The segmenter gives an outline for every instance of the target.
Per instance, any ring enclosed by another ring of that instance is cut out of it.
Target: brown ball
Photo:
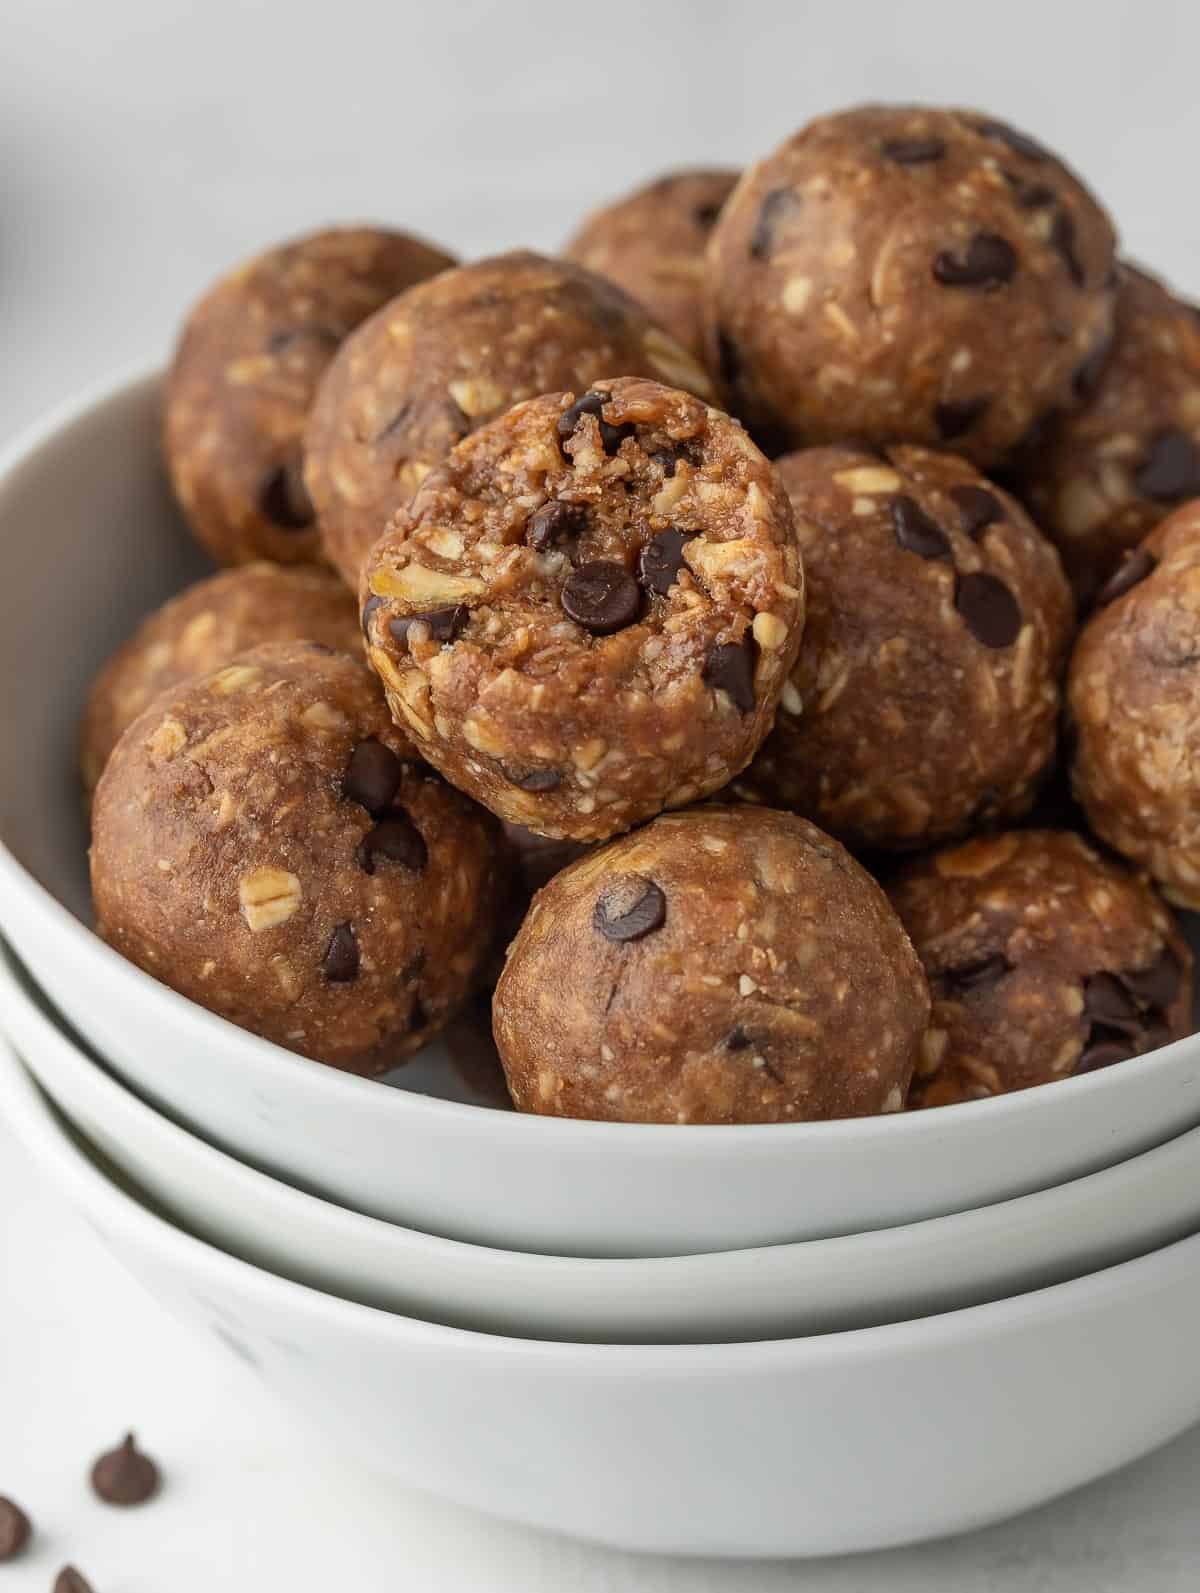
[[[765,810],[706,806],[664,817],[572,864],[542,889],[512,946],[493,1003],[495,1037],[517,1109],[546,1115],[667,1123],[778,1122],[868,1115],[902,1109],[928,1014],[928,994],[916,955],[881,890],[839,844],[797,816]]]
[[[393,515],[406,505],[428,472],[465,436],[522,400],[567,388],[580,394],[600,377],[649,376],[709,398],[712,385],[699,364],[618,287],[576,265],[520,251],[459,268],[415,289],[374,316],[344,346],[322,383],[306,437],[306,481],[319,515],[325,554],[355,588],[367,555]]]
[[[1109,337],[1112,321],[1114,233],[1096,200],[1058,159],[1019,132],[978,113],[907,106],[868,106],[816,120],[747,172],[722,211],[709,247],[708,336],[710,365],[725,384],[733,406],[770,453],[852,437],[874,442],[906,441],[953,449],[985,467],[1000,460],[1045,412],[1075,402],[1074,383]]]
[[[1077,835],[1065,831],[1031,830],[978,839],[912,863],[891,886],[891,899],[923,962],[933,997],[932,1014],[909,1104],[930,1107],[1022,1089],[1102,1068],[1157,1048],[1191,1031],[1191,955],[1168,911],[1151,888],[1119,864],[1105,861]]]
[[[97,788],[93,810],[92,885],[100,931],[118,951],[181,994],[283,1047],[356,1073],[382,1073],[437,1032],[471,990],[488,956],[496,923],[503,843],[495,822],[412,757],[369,671],[353,657],[310,643],[278,643],[251,649],[223,668],[161,695],[120,739]]]
[[[236,564],[266,557],[287,564],[321,558],[313,508],[302,480],[302,433],[317,384],[346,334],[400,292],[455,263],[451,256],[404,233],[365,227],[320,231],[273,248],[222,278],[189,313],[165,383],[164,452],[173,487],[194,533],[220,564]]]
[[[216,669],[244,650],[267,641],[309,640],[357,654],[361,651],[358,605],[336,574],[316,566],[288,566],[259,562],[231,569],[194,583],[148,616],[102,668],[90,691],[81,727],[81,762],[85,789],[91,793],[121,733],[159,693],[192,676]]]
[[[740,795],[803,812],[854,848],[913,849],[1028,810],[1055,748],[1060,676],[1072,630],[1072,603],[1056,554],[1014,500],[960,458],[915,447],[892,447],[882,454],[847,446],[802,451],[776,461],[776,471],[791,501],[807,579],[808,613],[804,638],[771,734],[737,787]]]
[[[721,208],[737,183],[738,173],[722,169],[683,171],[667,174],[589,215],[563,251],[565,256],[618,284],[644,306],[651,317],[699,359],[704,353],[703,296],[706,245]]]

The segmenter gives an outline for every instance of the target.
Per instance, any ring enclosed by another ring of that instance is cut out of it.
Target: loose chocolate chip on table
[[[1106,606],[1132,589],[1153,572],[1157,565],[1154,555],[1144,548],[1139,548],[1126,557],[1101,588],[1096,598],[1096,607]]]
[[[378,859],[398,863],[416,872],[423,870],[428,860],[428,850],[425,840],[408,815],[401,811],[396,811],[379,820],[358,845],[355,858],[366,873],[373,874]]]
[[[615,455],[623,439],[635,434],[636,428],[631,424],[616,426],[605,420],[601,413],[603,406],[610,401],[611,394],[599,391],[591,391],[585,394],[560,415],[556,425],[560,445],[572,437],[581,418],[586,414],[597,417],[602,447],[607,455]]]
[[[349,921],[337,924],[330,938],[322,963],[322,972],[327,981],[333,983],[345,983],[353,981],[357,976],[359,969],[360,953],[353,925]]]
[[[1072,1071],[1077,1075],[1100,1069],[1131,1058],[1136,1054],[1136,1046],[1117,1030],[1101,1024],[1094,1024],[1090,1030],[1079,1059]]]
[[[940,977],[951,994],[963,994],[993,987],[1011,971],[1011,965],[1005,955],[997,953],[944,970]]]
[[[469,612],[465,605],[460,604],[435,610],[421,612],[395,618],[389,622],[389,631],[398,645],[407,645],[409,630],[412,625],[419,622],[427,626],[432,640],[443,642],[455,640],[465,626],[469,617]]]
[[[657,534],[642,548],[639,558],[639,579],[646,590],[665,596],[675,582],[678,575],[685,566],[684,549],[696,532],[667,529]]]
[[[1003,505],[995,495],[980,487],[969,484],[950,488],[949,495],[962,514],[962,531],[974,540],[990,525],[1004,518],[1005,512]]]
[[[1143,1005],[1166,1009],[1171,1005],[1178,995],[1182,979],[1182,965],[1173,950],[1165,945],[1158,956],[1145,968],[1121,973],[1122,982]]]
[[[987,120],[976,124],[977,131],[983,136],[1000,141],[1013,151],[1033,161],[1042,161],[1048,158],[1048,152],[1036,141],[1005,123],[995,120]]]
[[[596,560],[581,565],[570,574],[562,590],[561,605],[567,616],[594,635],[608,635],[626,627],[637,619],[641,606],[641,592],[637,583],[624,567],[614,561]]]
[[[896,541],[901,548],[927,559],[951,557],[950,543],[944,532],[920,507],[912,498],[906,495],[899,495],[890,500],[890,509]]]
[[[526,526],[525,539],[528,545],[538,551],[571,550],[587,528],[588,520],[586,508],[582,505],[556,500],[543,505],[531,516]]]
[[[963,435],[972,428],[988,409],[991,399],[985,395],[974,398],[952,402],[936,403],[934,410],[934,419],[941,440],[951,440]]]
[[[1135,485],[1139,494],[1162,502],[1177,502],[1200,494],[1200,451],[1190,435],[1178,428],[1170,427],[1159,432],[1151,441],[1147,455],[1135,477]]]
[[[1050,243],[1063,260],[1074,283],[1078,286],[1083,286],[1085,279],[1085,271],[1076,251],[1076,230],[1072,217],[1064,210],[1060,208],[1055,215],[1050,234]]]
[[[617,876],[607,884],[597,900],[593,913],[593,927],[609,941],[621,943],[637,940],[661,927],[666,917],[666,897],[656,883],[636,873]]]
[[[935,257],[932,269],[935,280],[944,286],[991,288],[1002,286],[1012,279],[1017,265],[1016,252],[1008,240],[998,234],[978,231],[971,239],[962,253],[943,251]]]
[[[0,1496],[0,1564],[13,1559],[24,1550],[30,1539],[32,1531],[31,1524],[25,1513],[9,1498]]]
[[[1076,368],[1072,378],[1072,386],[1076,397],[1085,402],[1095,396],[1106,369],[1113,341],[1111,337],[1104,337],[1097,342],[1091,351]]]
[[[362,608],[361,622],[364,635],[369,638],[370,634],[370,621],[375,612],[385,603],[384,599],[376,595],[371,595],[365,601]]]
[[[342,795],[359,804],[377,819],[389,809],[400,786],[404,770],[404,761],[393,751],[375,737],[368,737],[354,747],[342,778]]]
[[[1137,1029],[1141,1026],[1137,1001],[1125,986],[1120,977],[1107,972],[1100,972],[1084,980],[1084,1011],[1088,1018],[1118,1029]]]
[[[105,1503],[122,1506],[138,1505],[147,1501],[157,1492],[160,1480],[158,1469],[153,1460],[138,1449],[134,1436],[131,1432],[118,1447],[100,1457],[91,1470],[91,1481],[94,1492]]]
[[[752,636],[748,631],[740,643],[715,644],[708,649],[701,675],[705,682],[716,690],[724,690],[741,713],[751,712],[755,706],[754,678],[755,646]]]
[[[798,210],[800,206],[800,200],[793,190],[785,187],[768,192],[762,201],[752,233],[749,248],[750,255],[756,259],[767,259],[774,248],[778,228],[788,215]]]
[[[1021,629],[1021,611],[1011,591],[1001,580],[985,572],[974,572],[960,577],[955,596],[956,608],[970,631],[981,644],[996,649],[1005,648],[1015,641]]]
[[[727,1050],[740,1050],[748,1048],[752,1042],[750,1037],[741,1025],[737,1025],[727,1034],[723,1043]]]
[[[512,784],[523,790],[531,792],[543,792],[555,789],[561,784],[562,777],[560,771],[550,768],[537,768],[522,772],[506,772],[507,777]]]
[[[59,1572],[54,1584],[53,1593],[93,1593],[92,1586],[75,1567],[68,1565]]]
[[[882,146],[883,157],[900,165],[916,165],[938,161],[944,157],[946,150],[945,140],[935,136],[926,137],[894,138],[885,141]]]
[[[265,517],[283,530],[302,530],[312,525],[315,517],[313,507],[302,479],[302,463],[299,455],[293,455],[273,472],[264,483],[260,494],[259,507]]]

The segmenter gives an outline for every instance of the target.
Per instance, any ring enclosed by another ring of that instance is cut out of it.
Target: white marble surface
[[[905,6],[658,0],[652,5],[345,0],[321,8],[275,0],[5,0],[0,6],[0,438],[117,368],[163,353],[181,308],[214,271],[271,238],[329,219],[380,219],[422,230],[468,255],[517,243],[553,248],[584,209],[654,170],[684,161],[739,161],[762,151],[815,111],[867,97],[984,104],[1065,150],[1117,212],[1128,250],[1200,295],[1200,211],[1192,196],[1200,107],[1193,88],[1200,22],[1196,5],[1102,0],[1084,10],[1019,0],[988,8],[911,0]],[[102,1593],[189,1593],[257,1588],[587,1593],[810,1589],[810,1593],[1130,1593],[1193,1589],[1200,1544],[1200,1434],[1057,1506],[970,1539],[851,1562],[735,1568],[633,1560],[482,1521],[337,1465],[264,1396],[251,1372],[175,1326],[99,1250],[89,1231],[62,1210],[0,1130],[0,1489],[22,1497],[45,1529],[31,1558],[0,1571],[5,1593],[45,1591],[62,1560],[75,1558]],[[158,1505],[135,1517],[102,1511],[82,1483],[88,1457],[133,1422],[170,1468],[170,1487]]]

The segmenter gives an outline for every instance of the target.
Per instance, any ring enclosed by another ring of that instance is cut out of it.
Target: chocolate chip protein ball
[[[933,1106],[1004,1093],[1092,1071],[1155,1049],[1191,1031],[1191,955],[1170,914],[1153,889],[1120,864],[1105,861],[1075,833],[1031,829],[976,839],[911,863],[891,886],[891,899],[924,964],[934,1002],[910,1099],[911,1106]]]
[[[430,469],[462,438],[522,400],[566,388],[581,394],[600,377],[648,376],[709,398],[712,386],[702,367],[617,286],[574,264],[519,251],[457,269],[411,291],[373,317],[344,346],[321,385],[306,437],[306,484],[318,511],[326,555],[356,589],[365,558],[395,512],[405,506]]]
[[[1095,833],[1128,858],[1146,868],[1174,903],[1200,910],[1200,500],[1174,511],[1117,569],[1097,598],[1097,610],[1082,631],[1071,662],[1068,701],[1075,747],[1072,775],[1074,790]]]
[[[747,172],[724,208],[710,241],[707,321],[710,364],[724,382],[733,409],[771,452],[854,437],[873,442],[908,441],[951,448],[985,467],[1000,460],[1045,412],[1073,403],[1080,371],[1089,369],[1111,336],[1115,234],[1098,202],[1057,158],[1020,132],[978,113],[922,107],[869,106],[816,120]]]
[[[840,845],[801,818],[780,812],[708,805],[665,817],[571,865],[541,891],[511,949],[493,1001],[494,1032],[515,1104],[525,1112],[612,1120],[691,1123],[771,1122],[870,1115],[902,1109],[928,1014],[928,992],[915,953],[881,890]]]
[[[284,566],[261,561],[221,572],[192,585],[147,617],[103,667],[89,695],[81,727],[81,764],[85,789],[92,791],[120,735],[160,692],[193,676],[216,669],[250,647],[269,641],[309,640],[356,654],[361,651],[358,605],[335,573],[317,566]]]
[[[312,643],[272,643],[245,652],[227,666],[161,695],[123,734],[96,791],[93,815],[92,884],[99,930],[117,950],[182,995],[290,1050],[359,1074],[382,1073],[435,1034],[469,993],[489,953],[496,920],[503,842],[493,821],[411,756],[405,738],[393,727],[375,681],[359,660]]]
[[[312,561],[321,557],[313,509],[302,479],[302,433],[318,382],[347,333],[404,289],[454,264],[452,257],[404,233],[364,227],[321,231],[271,249],[219,281],[189,313],[165,384],[164,454],[176,495],[195,534],[221,564],[237,564],[265,557],[283,563]]]
[[[1072,604],[1057,556],[1015,501],[959,457],[910,446],[891,447],[881,454],[846,446],[800,451],[776,462],[776,472],[791,501],[807,579],[808,620],[799,654],[771,734],[738,788],[740,794],[803,812],[854,848],[912,848],[1026,811],[1055,749],[1060,673],[1072,629]]]
[[[689,170],[668,174],[591,214],[565,248],[565,256],[617,283],[645,307],[651,316],[700,359],[703,355],[703,291],[706,244],[722,207],[738,180],[737,172],[726,170]]]
[[[431,763],[502,818],[555,838],[604,839],[669,807],[684,806],[722,787],[744,766],[767,731],[802,633],[803,579],[788,502],[769,465],[736,421],[692,397],[649,381],[625,378],[602,383],[580,396],[552,393],[518,406],[456,447],[374,549],[366,574],[364,621],[370,659],[383,681],[393,713]]]
[[[1030,450],[1022,471],[1021,488],[1041,526],[1056,542],[1080,601],[1087,605],[1127,550],[1135,546],[1175,505],[1200,494],[1200,318],[1156,279],[1128,265],[1120,273],[1114,342],[1106,363],[1080,372],[1089,400],[1081,410],[1059,417]]]

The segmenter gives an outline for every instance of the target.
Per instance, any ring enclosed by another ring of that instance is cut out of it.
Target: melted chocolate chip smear
[[[1008,283],[1016,272],[1017,254],[1009,241],[997,233],[977,232],[962,252],[944,251],[936,256],[932,268],[934,279],[944,286],[993,289]]]
[[[1005,649],[1016,640],[1021,628],[1021,612],[1017,601],[1007,586],[997,578],[985,572],[974,572],[959,578],[954,603],[970,632],[981,644],[994,649]]]
[[[567,616],[593,635],[608,635],[624,628],[636,620],[641,609],[642,594],[637,582],[620,564],[604,559],[583,564],[571,573],[562,589],[561,604]]]
[[[660,887],[654,882],[638,874],[625,874],[617,876],[607,884],[597,900],[593,912],[593,926],[605,939],[615,943],[625,943],[640,939],[661,927],[666,918],[666,898]]]
[[[739,643],[715,644],[708,649],[702,672],[703,680],[714,689],[727,693],[738,710],[743,714],[753,711],[755,706],[754,673],[756,650],[752,635],[748,632]]]
[[[259,507],[262,514],[280,529],[287,531],[300,531],[308,528],[314,523],[315,513],[302,478],[302,460],[297,454],[292,456],[267,477],[260,492]]]
[[[322,962],[322,973],[327,981],[333,983],[345,983],[353,981],[358,976],[360,957],[359,948],[353,925],[347,921],[337,925],[331,935]]]
[[[363,806],[372,817],[378,818],[389,809],[401,784],[405,763],[397,754],[376,738],[372,737],[359,742],[353,750],[342,778],[342,796]]]
[[[950,541],[942,530],[910,496],[900,495],[891,499],[890,508],[895,538],[900,547],[925,559],[951,558]]]
[[[994,494],[983,488],[970,484],[950,488],[949,495],[961,513],[961,530],[975,541],[988,526],[1003,519],[1005,515],[1004,506]]]
[[[640,583],[648,591],[666,597],[686,563],[684,553],[687,543],[698,533],[668,529],[655,535],[642,549],[639,556],[638,571]]]
[[[1126,594],[1150,575],[1157,566],[1157,560],[1146,548],[1139,548],[1126,557],[1101,588],[1095,600],[1097,607],[1104,607]]]

